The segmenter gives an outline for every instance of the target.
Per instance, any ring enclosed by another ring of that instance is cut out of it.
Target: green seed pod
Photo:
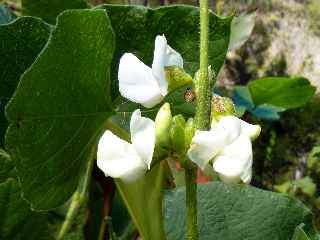
[[[185,133],[185,129],[186,123],[184,117],[181,115],[177,115],[173,117],[170,132],[170,137],[172,148],[174,151],[180,155],[184,155],[186,151]]]
[[[172,120],[172,116],[170,106],[170,104],[165,102],[159,110],[155,119],[156,137],[156,144],[161,147],[165,147],[169,145],[169,140],[170,140],[168,132],[169,132]]]
[[[215,95],[212,97],[211,104],[211,125],[216,123],[221,117],[226,116],[234,115],[235,117],[236,113],[235,108],[233,102],[230,98],[218,96],[219,95]]]
[[[185,69],[175,66],[167,66],[169,67],[165,67],[165,70],[166,78],[168,82],[168,91],[170,92],[178,88],[187,84],[191,84],[192,82],[192,77],[183,70]]]

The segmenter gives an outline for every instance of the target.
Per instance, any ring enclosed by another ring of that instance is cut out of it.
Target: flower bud
[[[195,132],[194,121],[194,119],[193,118],[189,118],[187,122],[186,121],[185,130],[185,142],[186,146],[190,146],[191,142]]]
[[[169,136],[168,132],[169,132],[172,120],[172,116],[171,112],[170,105],[169,103],[164,103],[158,112],[155,119],[156,137],[156,144],[159,146],[168,146],[169,144]]]
[[[186,150],[185,133],[185,129],[186,123],[184,117],[181,115],[177,115],[173,117],[170,132],[170,136],[172,147],[172,149],[176,152],[181,155],[185,154]]]
[[[192,77],[183,70],[185,69],[175,66],[168,66],[170,67],[165,67],[165,71],[166,79],[168,82],[168,91],[170,92],[178,88],[187,84],[191,84],[192,82]]]

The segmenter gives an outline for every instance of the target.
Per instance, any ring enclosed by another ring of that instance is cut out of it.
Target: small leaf
[[[269,240],[273,239],[282,240],[287,240],[292,238],[295,228],[301,223],[306,224],[308,230],[312,228],[312,216],[310,210],[300,202],[284,194],[275,193],[254,188],[249,186],[239,185],[229,185],[219,182],[212,182],[204,185],[198,185],[198,215],[199,239],[204,240],[210,239],[237,240],[243,239],[250,240]],[[167,240],[178,240],[185,239],[186,228],[185,193],[185,188],[178,188],[165,194],[164,205],[165,227],[167,235]]]
[[[56,27],[51,34],[49,42],[33,64],[23,75],[17,90],[6,109],[6,114],[10,124],[6,136],[6,145],[16,165],[24,196],[32,205],[36,209],[47,210],[61,205],[72,195],[78,184],[80,175],[84,169],[88,160],[93,157],[98,139],[107,118],[113,113],[110,102],[109,83],[110,64],[113,56],[114,44],[114,35],[108,18],[104,10],[68,10],[59,16]]]
[[[231,51],[236,49],[242,46],[249,38],[251,34],[255,24],[256,14],[256,12],[253,12],[253,13],[245,15],[245,14],[233,18],[231,26],[231,32],[229,46],[228,50]]]
[[[0,86],[1,84],[0,93],[0,146],[3,146],[5,132],[7,128],[7,121],[5,118],[4,112],[5,106],[17,87],[21,75],[33,62],[48,40],[50,29],[49,25],[39,19],[30,17],[22,17],[11,23],[6,25],[0,26],[0,64],[1,68],[0,77]]]
[[[264,78],[250,82],[248,86],[250,92],[254,103],[256,105],[268,104],[287,109],[300,107],[310,100],[314,95],[316,88],[312,86],[308,80],[304,78],[300,77],[291,78],[281,77],[271,77],[269,78]]]
[[[88,3],[84,0],[21,0],[22,10],[22,14],[25,15],[40,17],[41,18],[47,22],[51,24],[55,24],[56,20],[56,18],[59,14],[65,10],[72,9],[79,9],[88,8]]]

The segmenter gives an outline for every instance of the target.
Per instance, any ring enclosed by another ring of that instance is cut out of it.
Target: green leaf
[[[103,5],[98,7],[106,9],[111,20],[117,39],[115,58],[113,59],[112,76],[113,81],[117,79],[117,71],[120,57],[126,52],[130,52],[134,54],[147,65],[151,66],[153,55],[155,36],[163,33],[166,37],[169,45],[180,53],[184,60],[184,68],[188,74],[194,74],[199,68],[199,8],[188,6],[172,6],[153,9],[140,6]],[[232,17],[224,18],[219,17],[210,12],[209,49],[209,63],[217,74],[223,65],[229,42],[230,28]],[[114,81],[114,89],[118,92],[117,81]]]
[[[138,230],[143,240],[144,239],[161,240],[165,239],[163,224],[162,207],[162,190],[165,185],[167,167],[166,162],[162,162],[151,169],[151,171],[146,174],[146,176],[131,184],[125,184],[119,180],[116,180],[116,184],[119,191]]]
[[[94,150],[105,121],[113,112],[110,105],[109,83],[110,63],[112,59],[114,47],[114,35],[106,13],[102,10],[72,10],[63,12],[58,18],[57,25],[51,35],[48,43],[35,62],[23,75],[15,94],[7,106],[6,113],[10,124],[6,136],[6,144],[12,157],[15,162],[25,198],[32,204],[33,208],[45,210],[59,206],[67,200],[76,189],[81,172],[89,159],[93,157]]]
[[[19,239],[27,240],[40,239],[38,240],[51,239],[49,235],[47,218],[45,214],[42,214],[31,211],[27,202],[21,198],[21,192],[15,174],[13,162],[11,160],[9,155],[0,148],[0,211],[1,215],[0,226],[0,239],[21,240]]]
[[[203,240],[210,239],[237,240],[241,239],[252,240],[268,240],[272,239],[283,240],[291,239],[295,228],[301,223],[305,223],[307,228],[312,228],[312,216],[310,210],[305,207],[302,203],[284,194],[275,193],[254,188],[249,186],[239,185],[229,185],[219,182],[213,182],[203,185],[198,185],[198,209],[199,239]],[[165,227],[168,240],[178,240],[185,239],[186,228],[185,201],[185,188],[178,188],[175,190],[171,191],[166,194],[164,202]]]
[[[277,77],[271,77],[269,78],[264,78],[250,82],[248,85],[253,101],[255,105],[270,104],[279,107],[287,109],[300,107],[310,100],[314,95],[316,88],[312,86],[308,80],[304,78],[300,77],[293,78]]]
[[[242,46],[249,38],[251,34],[255,24],[256,14],[256,12],[254,12],[246,15],[244,14],[233,18],[231,26],[231,34],[230,36],[229,49],[227,50],[231,51],[236,49]]]
[[[5,182],[8,178],[12,178],[16,179],[16,173],[14,169],[14,164],[10,157],[4,150],[0,149],[0,183],[1,183]]]
[[[0,93],[0,146],[4,145],[3,144],[5,132],[8,124],[4,114],[4,110],[5,106],[15,90],[18,84],[21,75],[33,62],[46,43],[50,32],[50,26],[39,19],[30,17],[21,17],[12,23],[0,26],[0,64],[1,68],[0,75],[0,86],[1,84]]]
[[[277,107],[272,105],[267,104],[263,104],[258,106],[252,110],[249,110],[253,115],[261,119],[272,120],[279,120],[280,118],[280,117],[279,113],[284,111],[285,109]]]
[[[47,216],[44,214],[38,213],[31,211],[27,202],[21,198],[21,194],[18,183],[15,179],[9,179],[5,182],[0,184],[0,210],[1,214],[0,227],[0,239],[35,240],[33,239],[42,240],[51,239],[48,231],[48,227]]]
[[[65,10],[72,9],[81,9],[88,8],[88,3],[84,0],[21,0],[22,10],[22,14],[25,15],[40,17],[41,18],[47,22],[53,24],[55,24],[56,20],[56,18],[59,14]]]
[[[291,239],[294,240],[311,240],[308,236],[304,231],[303,229],[304,225],[305,224],[300,224],[300,225],[296,227],[293,238]]]
[[[249,110],[253,109],[255,106],[252,99],[250,92],[247,86],[236,86],[234,90],[234,92],[232,98],[236,106],[242,106]]]
[[[0,24],[6,24],[14,20],[15,18],[16,20],[16,15],[4,4],[0,4]]]

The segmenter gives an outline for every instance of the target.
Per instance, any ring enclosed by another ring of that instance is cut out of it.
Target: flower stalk
[[[197,101],[195,121],[195,125],[196,129],[203,130],[207,130],[210,125],[211,103],[211,92],[212,84],[209,78],[208,69],[208,41],[209,23],[209,19],[208,0],[200,0],[200,66],[199,79],[196,83],[197,95]],[[185,170],[186,194],[187,222],[187,240],[198,240],[199,238],[198,234],[197,215],[197,184],[196,180],[197,176],[197,167],[193,163],[189,162],[188,166]]]
[[[80,208],[85,204],[87,200],[88,190],[90,184],[92,171],[94,165],[95,159],[92,155],[90,159],[86,168],[85,173],[82,177],[76,191],[73,195],[71,201],[66,217],[58,234],[57,239],[58,240],[62,240],[68,232],[74,221],[74,220],[78,213]]]

